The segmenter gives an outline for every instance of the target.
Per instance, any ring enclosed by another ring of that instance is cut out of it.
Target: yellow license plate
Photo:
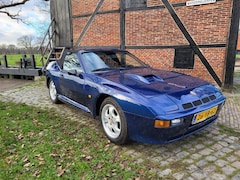
[[[212,108],[205,111],[199,113],[195,115],[193,120],[192,124],[195,124],[203,121],[210,117],[215,115],[217,112],[218,106],[216,106]]]

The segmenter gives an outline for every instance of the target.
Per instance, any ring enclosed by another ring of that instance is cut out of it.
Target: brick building
[[[89,48],[117,48],[126,49],[154,67],[181,72],[202,78],[206,80],[227,88],[231,88],[233,81],[233,72],[235,60],[235,54],[239,21],[240,8],[240,0],[196,0],[192,1],[188,0],[71,0],[57,1],[51,0],[51,16],[55,19],[57,36],[55,38],[55,46],[63,46]]]

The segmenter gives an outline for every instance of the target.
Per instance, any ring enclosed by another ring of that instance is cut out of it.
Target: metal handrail
[[[53,23],[55,23],[55,19],[53,18],[51,21],[51,22],[46,32],[40,45],[38,50],[40,50],[44,43],[48,34],[49,38],[50,37],[49,33],[50,35],[50,31],[52,27]],[[54,30],[52,31],[53,33],[51,37],[53,37],[53,36],[56,32],[55,31],[55,27],[54,25]]]
[[[54,17],[51,21],[51,22],[46,32],[40,45],[38,49],[38,51],[40,51],[41,56],[40,60],[42,63],[43,68],[45,66],[44,61],[44,56],[45,56],[47,51],[50,47],[51,50],[53,46],[52,44],[52,40],[55,34],[56,34],[55,24],[55,20]],[[45,47],[44,46],[43,46],[47,39],[48,39],[48,41]],[[44,49],[42,48],[44,47]]]

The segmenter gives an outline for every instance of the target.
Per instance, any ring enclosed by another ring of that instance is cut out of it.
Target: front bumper
[[[130,139],[134,140],[135,141],[153,144],[164,144],[179,140],[185,137],[197,132],[205,128],[215,122],[218,116],[222,106],[225,103],[223,102],[220,104],[218,104],[218,110],[216,114],[201,122],[196,124],[192,124],[192,122],[195,112],[191,114],[188,113],[187,115],[183,117],[185,121],[181,124],[173,126],[171,126],[167,128],[155,128],[154,125],[154,119],[149,119],[144,117],[140,117],[135,115],[130,114],[126,114],[126,116],[128,124],[128,131]]]

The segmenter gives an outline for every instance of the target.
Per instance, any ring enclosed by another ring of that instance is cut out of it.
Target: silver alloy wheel
[[[51,100],[54,102],[57,100],[57,93],[55,85],[52,80],[51,80],[49,84],[49,92]]]
[[[103,108],[102,110],[101,117],[103,127],[106,133],[110,138],[114,139],[119,137],[121,132],[121,118],[118,111],[117,110],[112,104],[106,104]]]

